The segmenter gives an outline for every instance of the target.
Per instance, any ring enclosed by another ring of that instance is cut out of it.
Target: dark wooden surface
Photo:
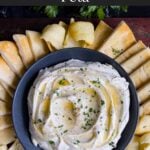
[[[60,21],[58,20],[62,20],[68,23],[69,21],[69,19],[60,19],[61,18],[54,19],[40,18],[22,19],[15,19],[9,18],[11,19],[0,19],[0,40],[12,40],[12,35],[15,33],[24,33],[26,29],[41,31],[45,25],[52,23],[57,23]],[[122,20],[126,21],[133,31],[137,40],[142,40],[148,47],[150,44],[150,18],[108,18],[104,20],[108,23],[108,24],[114,28],[118,23]],[[96,25],[99,21],[94,19],[92,20],[88,20],[91,21]]]

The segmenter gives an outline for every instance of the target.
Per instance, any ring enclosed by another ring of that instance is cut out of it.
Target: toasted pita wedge
[[[61,49],[63,46],[64,39],[65,37],[65,33],[66,31],[64,27],[58,24],[53,24],[51,25],[47,25],[43,30],[41,37],[41,39],[45,40],[45,41],[50,43],[52,46],[53,47],[56,49]]]
[[[63,45],[64,48],[76,47],[80,47],[80,44],[73,39],[70,34],[68,30],[64,43],[64,47]]]
[[[124,63],[123,62],[121,66],[126,70],[126,72],[130,74],[131,73],[135,70],[141,65],[147,61],[149,58],[150,60],[150,49],[148,48],[141,50],[140,52],[131,57],[126,61]]]
[[[104,42],[111,34],[113,30],[110,26],[103,21],[100,21],[95,30],[94,35],[95,39],[93,44],[88,46],[87,48],[94,49],[96,50],[97,49],[101,46]]]
[[[0,116],[0,130],[3,130],[4,129],[12,126],[12,119],[11,115],[3,115],[5,116]]]
[[[150,115],[145,115],[141,117],[138,123],[135,133],[136,135],[140,135],[150,132]]]
[[[9,66],[11,70],[15,73],[20,77],[22,76],[25,71],[25,67],[19,55],[18,50],[16,46],[13,42],[7,41],[1,41],[0,44],[0,54],[1,54],[3,58]]]
[[[130,76],[136,88],[138,88],[150,79],[150,60],[145,63],[140,67],[132,73],[131,74]]]
[[[150,99],[144,103],[140,106],[140,110],[139,113],[140,111],[139,115],[141,116],[146,115],[150,115]]]
[[[14,129],[11,127],[9,128],[7,128],[3,130],[0,130],[0,137],[2,137],[0,141],[0,145],[3,145],[8,144],[14,141],[15,141],[16,136],[15,133]]]
[[[70,18],[70,24],[75,22],[75,18]]]
[[[82,43],[84,43],[88,45],[92,45],[94,42],[94,25],[90,22],[80,21],[76,21],[78,22],[74,22],[69,25],[68,29],[71,36],[75,41],[80,43],[82,47]]]
[[[0,148],[0,150],[8,150],[7,146],[5,145],[1,145]]]
[[[76,47],[80,47],[80,44],[74,41],[70,34],[71,33],[67,33],[64,43],[64,48]]]
[[[16,139],[14,143],[12,145],[8,150],[24,150],[18,139]]]
[[[139,99],[139,103],[143,103],[144,102],[148,99],[150,98],[150,82],[148,82],[148,83],[144,85],[139,89],[137,91]]]
[[[27,30],[26,33],[27,38],[28,38],[31,49],[34,56],[35,60],[37,60],[42,57],[46,55],[48,52],[48,48],[46,44],[41,38],[41,34],[39,32]]]
[[[15,74],[9,67],[0,55],[0,81],[2,81],[9,85],[11,87],[15,89],[18,83],[18,79],[19,80],[17,76]]]
[[[0,102],[0,116],[11,114],[11,107],[10,103],[2,101],[1,99]]]
[[[148,133],[147,133],[141,136],[140,139],[140,150],[149,150],[150,148],[150,132]]]
[[[14,90],[14,89],[9,86],[9,85],[4,82],[0,81],[0,83],[4,88],[7,92],[11,98],[11,100],[13,96],[15,91]],[[2,98],[2,100],[3,100],[3,99]]]
[[[138,136],[134,136],[129,144],[126,149],[127,150],[139,150],[139,143],[140,145],[139,140],[140,138]]]
[[[9,103],[12,99],[8,93],[0,83],[0,99],[7,102],[9,101]]]
[[[27,68],[35,61],[34,57],[32,53],[32,51],[29,44],[28,38],[23,34],[15,34],[14,33],[13,38],[17,45],[18,46],[20,55],[24,64]]]
[[[138,42],[134,44],[129,48],[126,50],[114,60],[118,61],[117,62],[121,64],[122,63],[128,59],[132,56],[139,52],[143,49],[146,48],[146,47],[142,41],[138,41]]]
[[[67,35],[66,33],[65,39],[63,45],[64,48],[76,47],[80,47],[80,44],[77,42],[72,38],[70,33],[68,29],[67,31]],[[75,21],[75,19],[73,18],[70,19],[70,24],[74,23]]]
[[[122,20],[120,24],[119,22],[119,24],[113,32],[102,45],[98,50],[99,51],[107,55],[112,58],[116,58],[118,56],[125,50],[130,47],[130,46],[136,42],[136,40],[133,33],[132,32],[128,25],[123,21]]]

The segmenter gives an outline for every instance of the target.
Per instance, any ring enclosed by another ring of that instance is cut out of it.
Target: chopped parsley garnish
[[[81,71],[84,71],[83,68],[80,68]]]
[[[101,100],[101,105],[103,106],[105,104],[104,100]]]
[[[89,108],[87,107],[89,106],[85,106],[85,109]]]
[[[55,144],[54,141],[49,141],[49,144]]]
[[[93,108],[89,108],[89,112],[92,112],[93,110]]]
[[[63,70],[66,72],[69,70],[67,69]]]
[[[94,93],[92,96],[93,97],[95,97],[97,94],[95,90]]]
[[[83,115],[85,115],[89,117],[90,116],[89,113],[83,112]]]
[[[75,142],[80,143],[80,141],[78,140]]]
[[[38,119],[38,122],[42,122],[42,120],[40,119]]]
[[[57,91],[55,91],[56,95],[59,96],[61,94]]]
[[[82,99],[78,99],[78,104],[81,100]]]
[[[59,85],[65,86],[63,85],[68,85],[70,83],[64,78],[59,81]]]
[[[80,142],[81,141],[77,140],[72,144],[79,144]]]
[[[105,129],[106,133],[108,130],[106,127]]]
[[[116,56],[120,54],[123,50],[122,49],[120,50],[112,48],[113,55]]]
[[[114,142],[111,142],[108,144],[114,148],[115,146],[114,147]]]
[[[72,118],[68,117],[68,120],[72,120]]]
[[[42,95],[42,92],[39,92],[39,95]]]
[[[60,125],[59,127],[58,125],[58,128],[62,128],[63,126],[64,125]]]
[[[83,128],[85,130],[92,126],[92,125],[94,122],[94,120],[87,117],[85,119],[84,117],[85,124],[80,127]]]
[[[92,112],[96,114],[96,110],[92,110],[94,111]]]
[[[99,79],[91,81],[93,85],[94,84],[96,87],[100,88],[101,86],[101,81],[100,83]]]
[[[64,133],[68,132],[68,130],[66,130],[62,133]]]
[[[80,127],[83,128],[84,130],[88,129],[84,126]]]

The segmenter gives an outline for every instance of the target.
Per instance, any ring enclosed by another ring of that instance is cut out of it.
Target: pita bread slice
[[[15,89],[18,83],[18,78],[15,74],[9,67],[1,56],[0,57],[0,81],[3,81],[4,82],[14,89]]]
[[[136,54],[131,57],[126,61],[124,63],[123,62],[121,66],[125,69],[128,74],[129,74],[136,70],[137,68],[148,60],[150,59],[150,49],[148,48],[141,50],[140,52]]]
[[[142,65],[142,66],[137,69],[132,73],[131,73],[130,77],[132,80],[136,88],[138,88],[145,83],[150,79],[150,60],[147,61],[147,62]]]
[[[112,58],[115,58],[128,48],[133,44],[137,41],[136,40],[133,33],[132,32],[128,25],[123,21],[122,20],[113,32],[106,40],[98,50],[99,51],[107,55]]]
[[[138,123],[135,133],[137,135],[142,135],[142,134],[150,132],[150,115],[145,115],[141,117]]]
[[[3,102],[5,101],[0,100],[0,116],[11,114],[11,105],[7,102]]]
[[[76,47],[80,47],[80,44],[78,42],[74,41],[70,34],[71,33],[67,33],[64,43],[64,48]]]
[[[24,150],[18,139],[16,139],[14,143],[12,145],[8,150]]]
[[[147,133],[141,136],[140,138],[140,142],[141,146],[140,144],[140,150],[150,150],[150,132],[148,133]]]
[[[52,25],[47,25],[43,30],[41,37],[41,39],[42,39],[47,42],[53,47],[56,49],[61,49],[63,46],[63,44],[65,36],[66,31],[64,27],[58,24],[50,24]]]
[[[3,115],[5,116],[0,116],[0,130],[3,130],[4,129],[12,126],[12,119],[11,115]]]
[[[3,58],[9,66],[11,70],[15,73],[20,77],[22,76],[25,71],[25,67],[19,55],[18,50],[16,46],[13,42],[7,41],[1,41],[0,44],[0,54],[1,54]]]
[[[37,60],[42,57],[46,55],[48,52],[48,48],[45,42],[43,42],[45,41],[41,39],[41,34],[39,32],[28,30],[26,30],[26,35],[29,41],[30,46],[35,59],[36,60]]]
[[[9,85],[4,82],[0,81],[0,83],[4,88],[7,92],[11,98],[11,100],[13,96],[15,91],[14,92],[14,88],[13,90]],[[2,100],[3,100],[3,99],[2,98]]]
[[[139,52],[143,49],[147,47],[145,45],[142,41],[138,41],[138,42],[134,44],[129,48],[126,50],[114,60],[118,61],[117,62],[121,64],[122,63],[126,60],[128,59],[135,54]]]
[[[143,103],[144,102],[148,99],[150,98],[150,82],[149,82],[143,86],[139,89],[138,88],[137,92],[139,99],[139,103]]]
[[[146,115],[150,115],[150,99],[144,103],[140,106],[140,116]]]
[[[80,43],[81,45],[81,46],[85,44],[90,45],[92,45],[94,42],[94,26],[91,22],[81,21],[76,21],[78,22],[74,22],[69,25],[68,29],[71,36],[75,41]]]
[[[80,47],[80,44],[73,39],[70,33],[69,30],[67,30],[66,36],[65,36],[64,43],[63,43],[63,46],[64,48],[70,48],[70,47]],[[70,19],[70,25],[69,26],[73,23],[75,22],[75,19],[73,18]],[[68,29],[68,28],[67,28]]]
[[[19,49],[19,53],[21,57],[23,62],[27,69],[35,60],[34,57],[32,53],[32,51],[29,44],[28,38],[23,34],[15,34],[14,33],[13,38],[17,45]]]
[[[65,38],[63,47],[65,48],[76,47],[80,47],[80,44],[73,39],[70,34],[69,31],[68,32]]]
[[[94,35],[95,39],[93,44],[87,47],[88,48],[97,50],[95,49],[98,49],[104,42],[111,34],[113,30],[110,26],[103,21],[100,21],[95,30]]]
[[[10,143],[14,141],[15,141],[16,135],[15,136],[15,132],[13,128],[14,127],[9,127],[11,128],[7,128],[3,130],[0,130],[0,134],[1,140],[0,141],[0,145],[5,145]]]
[[[5,145],[1,145],[0,148],[0,150],[8,150],[7,146]]]
[[[9,103],[12,99],[8,93],[0,83],[0,99],[4,101],[8,101],[7,102],[9,101]]]
[[[127,150],[139,150],[140,142],[139,144],[140,137],[136,136],[134,136],[129,144],[126,149]]]

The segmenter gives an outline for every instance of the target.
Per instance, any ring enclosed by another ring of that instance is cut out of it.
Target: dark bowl
[[[89,61],[96,62],[111,64],[120,74],[123,77],[129,82],[130,98],[130,115],[128,123],[125,128],[115,150],[124,150],[127,145],[131,139],[134,133],[136,126],[138,118],[138,101],[136,91],[131,80],[130,79],[127,73],[123,70],[121,66],[112,59],[105,55],[101,53],[92,50],[81,48],[67,48],[69,49],[65,49],[57,51],[46,56],[38,61],[30,67],[24,75],[19,83],[14,96],[13,105],[13,120],[14,126],[17,136],[22,144],[26,150],[40,150],[40,148],[35,147],[32,143],[30,138],[29,127],[29,120],[27,102],[27,96],[30,88],[38,74],[39,71],[44,68],[49,67],[68,60],[73,58],[85,61]]]

